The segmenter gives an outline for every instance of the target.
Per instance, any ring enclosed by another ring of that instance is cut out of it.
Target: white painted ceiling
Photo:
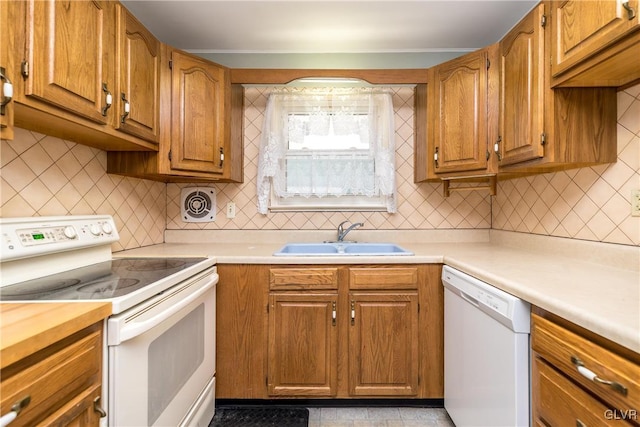
[[[335,0],[329,1],[295,0],[237,0],[229,1],[207,0],[195,1],[157,0],[123,0],[123,4],[161,41],[175,47],[199,53],[364,53],[433,52],[461,52],[486,46],[497,41],[538,2],[528,0],[424,0],[402,1]]]

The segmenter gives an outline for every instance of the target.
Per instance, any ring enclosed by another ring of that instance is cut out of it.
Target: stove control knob
[[[63,233],[66,238],[70,239],[74,239],[78,236],[77,235],[75,228],[71,226],[68,226],[64,228]]]
[[[97,224],[91,224],[89,228],[90,233],[96,236],[99,236],[101,232],[101,227]]]
[[[113,232],[113,228],[111,224],[107,222],[106,222],[102,224],[102,231],[106,234],[110,234]]]

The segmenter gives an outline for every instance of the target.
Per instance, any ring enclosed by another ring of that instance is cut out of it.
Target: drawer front
[[[98,330],[39,361],[27,366],[22,370],[14,375],[2,380],[2,399],[1,408],[2,414],[6,414],[10,411],[13,404],[29,395],[32,401],[20,413],[11,426],[29,426],[36,425],[72,400],[81,392],[94,384],[99,384],[101,380],[102,332]]]
[[[299,290],[304,289],[308,290],[321,289],[337,289],[338,285],[338,268],[270,268],[270,290]]]
[[[385,267],[383,268],[350,268],[350,278],[349,285],[350,289],[362,289],[366,290],[383,289],[387,290],[402,289],[417,289],[418,271],[418,267]]]
[[[623,411],[635,411],[640,415],[640,366],[554,323],[533,314],[532,319],[532,347],[540,356],[580,384],[600,397],[606,402],[614,407]],[[627,392],[621,392],[619,387],[601,383],[587,378],[578,369],[578,365],[582,365],[581,371],[586,373],[585,369],[591,371],[600,379],[613,382],[625,388]]]
[[[536,421],[542,421],[541,425],[548,425],[556,427],[574,427],[578,426],[603,427],[612,425],[629,426],[630,424],[623,420],[624,413],[615,413],[563,375],[558,372],[536,356],[534,363],[533,373],[534,393],[533,399],[535,404],[534,415]]]

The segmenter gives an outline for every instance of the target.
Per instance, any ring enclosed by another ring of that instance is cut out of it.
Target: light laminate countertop
[[[640,354],[640,248],[567,239],[543,237],[513,236],[507,232],[492,233],[490,241],[427,243],[394,241],[406,249],[414,252],[414,256],[346,256],[282,257],[273,255],[283,243],[249,241],[242,243],[232,243],[221,241],[214,243],[166,243],[115,253],[116,256],[214,256],[219,264],[337,264],[442,263],[449,265],[598,334]]]

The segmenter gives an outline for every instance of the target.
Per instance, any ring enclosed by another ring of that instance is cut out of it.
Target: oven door
[[[212,408],[202,421],[206,427],[213,415],[214,405],[211,385],[215,372],[215,315],[217,275],[214,268],[168,290],[146,302],[108,320],[107,325],[108,365],[108,426],[177,426],[185,422],[185,417],[195,411],[202,413],[194,404]],[[190,424],[199,423],[199,420],[189,420]]]

